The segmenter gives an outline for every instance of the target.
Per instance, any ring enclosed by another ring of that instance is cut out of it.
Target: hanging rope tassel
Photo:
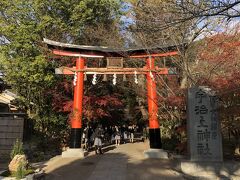
[[[107,81],[107,75],[105,74],[104,73],[102,81]]]
[[[84,81],[87,81],[87,75],[88,74],[84,73]]]
[[[123,81],[127,81],[126,75],[124,73],[123,76]]]

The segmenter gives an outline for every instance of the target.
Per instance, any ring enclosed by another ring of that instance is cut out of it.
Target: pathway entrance
[[[121,145],[117,147],[113,146],[106,147],[108,151],[101,155],[95,155],[94,153],[90,153],[88,156],[83,159],[69,158],[65,158],[57,157],[50,161],[46,163],[45,169],[47,174],[46,180],[62,180],[60,179],[83,180],[137,180],[135,179],[142,180],[148,179],[155,180],[163,179],[174,180],[179,180],[184,179],[181,174],[174,170],[177,166],[177,162],[172,160],[146,159],[143,156],[143,151],[149,149],[149,143],[147,142],[144,143],[140,142],[138,143],[130,144],[130,143]]]
[[[58,74],[70,74],[75,76],[73,82],[74,88],[73,113],[70,121],[71,127],[69,149],[67,152],[63,152],[64,157],[68,156],[69,157],[84,156],[81,150],[82,119],[83,115],[84,76],[88,74],[94,74],[93,77],[92,83],[96,85],[97,74],[113,74],[113,84],[116,85],[116,80],[117,74],[134,74],[136,84],[138,82],[137,75],[140,74],[145,74],[147,81],[146,85],[147,89],[148,114],[149,122],[149,140],[151,149],[161,149],[162,145],[160,131],[160,127],[158,119],[158,104],[156,82],[155,78],[157,74],[167,75],[174,74],[169,68],[158,68],[155,64],[155,57],[165,57],[178,55],[179,46],[170,46],[147,49],[115,49],[99,46],[85,46],[58,42],[46,39],[43,40],[45,42],[54,55],[74,57],[76,66],[71,68],[69,67],[62,67],[55,72]],[[145,59],[146,66],[140,68],[124,68],[123,63],[123,58],[130,58]],[[106,58],[107,62],[107,68],[89,68],[85,66],[87,58]],[[161,151],[155,151],[163,157],[167,155]]]

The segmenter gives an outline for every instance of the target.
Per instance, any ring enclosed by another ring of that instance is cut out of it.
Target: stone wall
[[[24,120],[24,118],[9,113],[9,115],[5,115],[1,117],[0,118],[0,163],[5,161],[9,160],[10,156],[10,153],[14,144],[16,140],[17,139],[22,140],[23,136]]]

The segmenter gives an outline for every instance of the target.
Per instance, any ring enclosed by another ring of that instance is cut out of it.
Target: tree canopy
[[[56,126],[67,125],[66,120],[66,113],[60,113],[55,111],[53,100],[56,94],[66,92],[62,90],[67,84],[56,90],[57,84],[62,81],[63,77],[56,77],[54,74],[54,68],[60,66],[63,61],[59,60],[54,61],[43,42],[43,38],[49,38],[53,40],[70,43],[94,45],[108,45],[107,39],[121,43],[121,39],[119,33],[121,12],[121,0],[50,0],[31,0],[27,1],[23,0],[4,0],[0,2],[0,35],[8,40],[4,45],[0,46],[0,55],[1,69],[4,73],[5,79],[12,88],[19,96],[18,103],[23,109],[27,110],[29,116],[37,120],[37,125],[42,131],[50,133],[55,131],[49,131],[49,128]],[[64,96],[71,96],[71,93]]]

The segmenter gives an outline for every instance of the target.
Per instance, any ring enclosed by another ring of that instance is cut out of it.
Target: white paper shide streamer
[[[150,72],[150,76],[154,82],[154,77],[151,71]]]
[[[137,72],[135,70],[134,75],[134,80],[137,85],[138,83]]]
[[[73,85],[76,86],[77,80],[77,72],[74,73]]]
[[[113,74],[113,81],[112,81],[114,86],[115,84],[116,86],[116,84],[117,80],[116,82],[117,76],[116,74]]]
[[[93,75],[92,84],[95,85],[96,85],[97,78],[97,74],[96,73]]]

